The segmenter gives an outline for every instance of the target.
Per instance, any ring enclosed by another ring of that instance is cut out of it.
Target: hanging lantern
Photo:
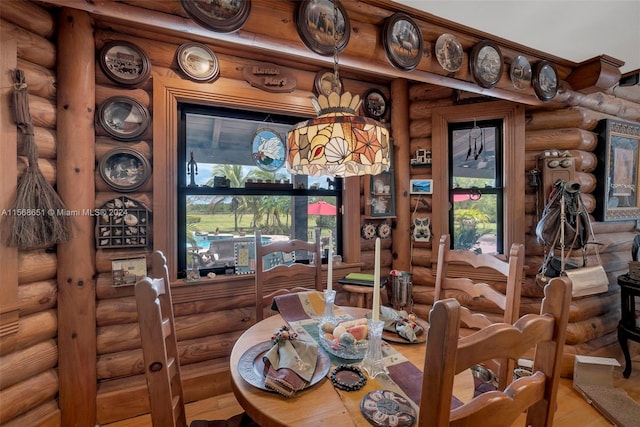
[[[288,132],[287,139],[288,152],[287,161],[287,168],[291,174],[301,174],[315,176],[325,175],[343,177],[366,175],[374,175],[390,170],[390,146],[389,131],[377,121],[366,117],[355,115],[361,101],[357,94],[354,98],[348,91],[341,95],[333,91],[329,96],[322,95],[311,101],[319,116],[296,125]]]

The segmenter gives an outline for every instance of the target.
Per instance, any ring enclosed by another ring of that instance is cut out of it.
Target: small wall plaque
[[[255,87],[268,92],[283,93],[292,92],[296,87],[297,82],[292,69],[269,63],[260,63],[256,62],[247,64],[243,69],[243,76],[248,83]]]

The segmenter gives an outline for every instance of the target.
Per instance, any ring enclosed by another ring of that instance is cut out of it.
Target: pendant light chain
[[[333,2],[334,15],[333,16],[333,28],[334,50],[334,78],[332,82],[332,91],[338,93],[339,91],[339,84],[338,61],[338,38],[337,34],[338,22],[338,6],[335,0]]]

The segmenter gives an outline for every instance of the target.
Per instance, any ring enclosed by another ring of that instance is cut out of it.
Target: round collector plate
[[[333,55],[336,43],[339,53],[343,51],[349,41],[351,29],[347,12],[343,5],[337,0],[334,1],[330,0],[304,0],[299,3],[298,9],[295,15],[298,34],[306,46],[318,54],[325,56]],[[337,10],[337,17],[334,24],[334,5]],[[337,33],[337,43],[334,39],[334,33]]]
[[[376,119],[380,119],[385,116],[387,111],[388,105],[388,101],[384,95],[380,90],[376,89],[370,89],[365,92],[363,99],[363,105],[366,116]]]
[[[265,386],[264,365],[263,356],[274,344],[270,341],[266,341],[261,343],[257,344],[246,350],[240,358],[238,368],[239,372],[243,379],[253,386],[263,390],[275,392]],[[305,389],[317,384],[320,380],[324,379],[329,371],[331,363],[329,356],[321,349],[319,349],[316,367],[311,380]]]
[[[130,192],[135,190],[142,186],[149,178],[151,174],[151,168],[150,163],[142,154],[135,150],[128,148],[114,148],[105,154],[101,159],[99,165],[99,172],[104,181],[111,187],[116,190],[123,192]]]
[[[252,156],[256,165],[263,170],[271,172],[278,170],[284,165],[285,159],[285,145],[280,135],[274,130],[267,128],[261,128],[256,131],[252,141]]]
[[[394,67],[405,71],[409,71],[415,69],[421,60],[423,55],[423,40],[420,28],[414,20],[409,15],[402,13],[396,13],[385,20],[383,30],[383,44],[387,58]]]
[[[231,0],[203,1],[195,0],[179,0],[182,6],[189,16],[206,28],[219,32],[232,32],[241,28],[246,21],[249,15],[251,7],[251,0],[241,0],[243,1]]]
[[[477,83],[484,88],[490,88],[496,85],[502,76],[503,66],[503,58],[500,49],[495,43],[486,40],[480,42],[474,46],[471,53],[470,64],[471,71]]]
[[[510,67],[510,77],[513,84],[517,89],[526,89],[531,82],[532,74],[532,69],[530,64],[528,60],[523,56],[519,55],[513,61]]]
[[[365,418],[374,426],[387,427],[408,427],[413,426],[416,421],[417,415],[416,411],[408,400],[399,394],[389,390],[376,390],[366,394],[361,401],[361,411]]]
[[[99,107],[96,116],[102,128],[110,135],[114,138],[121,141],[134,141],[143,134],[147,129],[149,124],[150,118],[147,108],[134,99],[129,97],[121,96],[117,96],[106,99]]]
[[[99,60],[100,65],[104,73],[112,80],[117,83],[128,86],[136,86],[143,83],[149,78],[151,66],[149,59],[145,52],[140,48],[134,44],[127,41],[119,40],[107,42],[100,51]]]
[[[445,33],[438,37],[435,47],[435,55],[442,68],[450,72],[456,72],[461,68],[463,60],[463,47],[454,35]]]
[[[544,60],[536,64],[533,73],[532,82],[534,90],[539,99],[543,101],[549,101],[556,95],[559,83],[556,68],[551,62]]]
[[[218,60],[213,51],[203,44],[191,42],[181,45],[177,51],[176,56],[178,64],[182,72],[190,79],[201,82],[207,82],[213,80],[219,76],[219,65]]]

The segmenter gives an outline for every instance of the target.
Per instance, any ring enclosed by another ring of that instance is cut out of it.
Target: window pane
[[[236,242],[253,242],[253,229],[259,227],[266,241],[294,238],[313,242],[313,228],[321,227],[323,248],[328,250],[329,234],[336,235],[336,199],[331,197],[323,197],[321,203],[313,198],[304,196],[186,196],[187,216],[185,264],[191,266],[195,262],[200,269],[210,269],[235,266],[234,252]],[[312,208],[317,215],[308,215]],[[300,259],[296,261],[308,261]]]
[[[496,164],[496,126],[482,127],[478,126],[470,129],[460,129],[452,131],[452,164],[453,168],[452,179],[454,188],[489,187],[497,187],[496,182],[498,177]]]
[[[479,200],[473,200],[479,195],[465,194],[454,194],[452,204],[454,237],[452,246],[456,249],[468,249],[476,251],[479,253],[495,253],[498,251],[497,242],[497,224],[498,226],[497,197],[495,194],[482,194]]]

